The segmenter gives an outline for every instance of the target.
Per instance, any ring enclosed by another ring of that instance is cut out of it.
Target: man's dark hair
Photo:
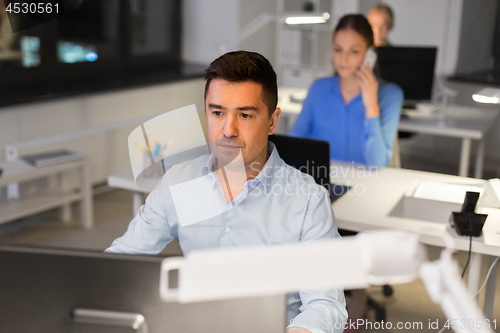
[[[271,64],[265,57],[258,53],[245,51],[233,51],[225,54],[214,60],[206,70],[205,79],[206,79],[204,96],[206,101],[209,86],[212,79],[222,79],[226,81],[235,83],[240,82],[254,82],[262,85],[262,99],[268,110],[270,118],[277,106],[277,96],[278,92],[277,83],[277,76]]]

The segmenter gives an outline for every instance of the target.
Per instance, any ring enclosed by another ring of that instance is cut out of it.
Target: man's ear
[[[268,135],[270,135],[274,133],[275,132],[278,121],[281,115],[281,110],[280,108],[276,108],[273,113],[270,119],[270,125]]]

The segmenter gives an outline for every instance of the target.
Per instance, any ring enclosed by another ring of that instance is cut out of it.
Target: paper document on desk
[[[481,186],[457,184],[446,183],[431,181],[427,182],[419,182],[412,195],[415,198],[431,200],[448,202],[455,203],[463,203],[465,198],[466,191],[479,192],[481,196],[484,190]]]
[[[480,206],[485,207],[496,208],[500,208],[500,179],[496,178],[497,179],[490,179],[486,184],[485,188],[485,192],[482,199],[479,203]]]
[[[460,211],[464,201],[466,192],[469,191],[478,192],[482,194],[484,190],[481,184],[460,184],[446,183],[434,181],[423,181],[417,180],[409,190],[403,195],[402,202],[401,211],[394,211],[393,214],[408,218],[425,221],[443,223],[448,223],[451,212],[456,211]]]

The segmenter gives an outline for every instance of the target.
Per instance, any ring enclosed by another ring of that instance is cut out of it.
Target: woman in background
[[[295,136],[324,140],[330,142],[330,157],[335,160],[339,160],[380,167],[385,166],[390,162],[403,100],[403,92],[397,85],[385,82],[375,77],[372,68],[363,62],[365,54],[369,48],[374,48],[373,34],[369,23],[363,15],[345,15],[339,22],[333,33],[333,62],[336,75],[320,79],[313,83],[304,102],[302,110],[289,134]],[[349,320],[354,322],[366,316],[366,290],[352,290],[351,300],[348,306]],[[344,332],[357,331],[349,328]]]
[[[370,25],[364,15],[353,14],[342,17],[333,33],[333,52],[332,56],[335,72],[335,76],[320,79],[313,83],[304,102],[302,110],[289,134],[295,136],[324,140],[330,142],[330,157],[333,159],[380,167],[387,165],[391,159],[394,141],[403,101],[403,92],[397,85],[385,82],[375,77],[372,68],[363,62],[365,54],[369,48],[374,48],[373,32]]]
[[[381,47],[390,46],[387,36],[389,32],[394,26],[394,17],[392,9],[388,6],[384,4],[378,4],[372,8],[368,14],[368,20],[372,28],[374,40],[375,47]]]

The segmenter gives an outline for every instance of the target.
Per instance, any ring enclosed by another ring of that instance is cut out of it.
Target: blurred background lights
[[[90,62],[92,62],[98,59],[98,57],[97,53],[93,52],[88,52],[86,55],[86,60]]]

